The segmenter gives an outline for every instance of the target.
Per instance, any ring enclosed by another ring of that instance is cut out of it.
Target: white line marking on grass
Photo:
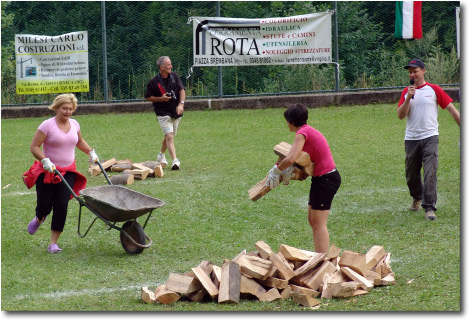
[[[23,192],[18,191],[14,192],[2,193],[2,197],[7,196],[21,196],[25,195],[36,194],[36,192],[34,191],[29,191]]]
[[[58,291],[46,293],[28,294],[19,294],[14,297],[18,300],[31,299],[50,299],[67,298],[86,295],[89,296],[94,296],[108,293],[112,293],[133,290],[140,292],[141,287],[150,286],[147,284],[142,285],[136,285],[113,288],[88,289],[76,290]],[[156,284],[155,288],[161,284],[165,283],[164,282]]]

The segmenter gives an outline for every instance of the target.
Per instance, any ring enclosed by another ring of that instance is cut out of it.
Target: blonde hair
[[[78,101],[75,95],[71,93],[65,93],[67,94],[62,94],[56,97],[53,102],[51,106],[49,106],[49,109],[52,110],[56,111],[62,104],[67,103],[71,103],[73,106],[73,111],[75,111],[76,110]]]

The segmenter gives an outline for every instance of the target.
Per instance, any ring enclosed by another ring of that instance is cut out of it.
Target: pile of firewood
[[[231,260],[225,260],[220,267],[208,261],[202,261],[198,266],[183,274],[171,272],[165,284],[159,286],[153,291],[146,287],[141,287],[141,298],[146,303],[155,303],[170,304],[182,299],[196,302],[209,301],[216,301],[220,303],[237,303],[242,299],[257,299],[261,301],[273,301],[279,299],[291,299],[300,305],[308,307],[314,307],[319,305],[320,301],[314,298],[348,297],[366,294],[376,286],[384,286],[396,283],[390,265],[390,253],[386,253],[383,247],[376,245],[370,248],[366,255],[350,251],[343,251],[332,245],[327,254],[308,251],[281,244],[277,253],[273,252],[269,245],[262,241],[258,241],[255,245],[257,251],[248,253],[244,250]]]
[[[127,185],[134,184],[134,180],[144,180],[149,177],[163,177],[164,173],[165,164],[155,161],[147,161],[139,163],[132,163],[131,159],[117,160],[113,158],[100,163],[105,171],[117,172],[120,173],[110,177],[112,184]],[[102,172],[98,164],[89,166],[88,172],[93,176],[99,175]]]

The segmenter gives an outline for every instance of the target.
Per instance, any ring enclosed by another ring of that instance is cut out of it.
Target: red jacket
[[[45,173],[44,178],[44,183],[48,184],[51,183],[59,183],[63,180],[59,176],[54,173],[49,172],[43,169],[42,163],[36,159],[34,163],[29,170],[24,173],[22,177],[24,182],[28,189],[32,188],[35,184],[38,177],[41,173]],[[62,167],[56,166],[56,169],[64,176],[66,172],[72,172],[76,174],[75,182],[73,188],[72,188],[75,194],[79,195],[79,191],[86,187],[87,180],[85,176],[76,170],[76,165],[75,160],[71,165],[66,167]],[[73,198],[72,194],[69,199]]]

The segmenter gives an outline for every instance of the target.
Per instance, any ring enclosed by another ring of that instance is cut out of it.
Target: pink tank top
[[[75,159],[75,148],[78,141],[78,132],[80,131],[80,127],[77,121],[73,119],[69,119],[71,126],[69,132],[65,133],[58,128],[55,117],[42,122],[38,129],[43,132],[47,136],[43,146],[43,152],[45,156],[51,160],[51,162],[58,166],[65,167],[71,165]]]
[[[305,143],[302,150],[308,153],[312,162],[314,163],[314,176],[320,176],[330,172],[335,169],[335,163],[332,156],[329,146],[325,137],[317,130],[310,126],[306,124],[299,129],[296,134],[301,134],[306,137]]]

